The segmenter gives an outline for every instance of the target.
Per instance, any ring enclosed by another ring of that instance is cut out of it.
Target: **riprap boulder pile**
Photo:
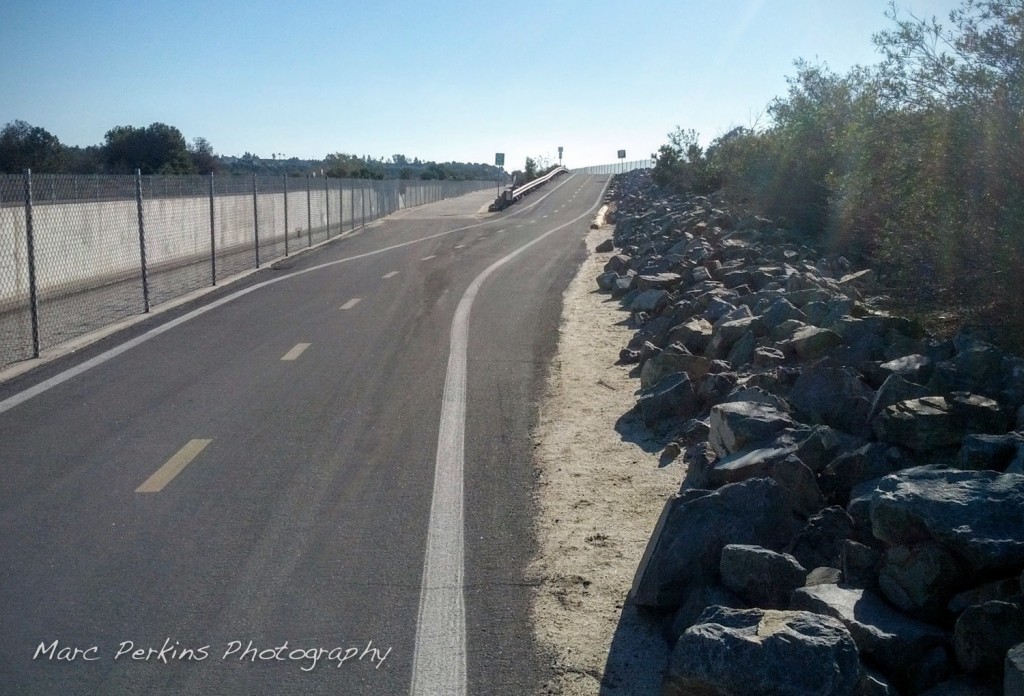
[[[968,334],[942,341],[928,337],[914,322],[882,308],[895,304],[880,295],[877,274],[817,248],[766,219],[732,212],[714,197],[670,195],[654,186],[645,172],[633,172],[616,183],[613,246],[597,284],[629,310],[635,333],[618,358],[634,366],[640,382],[632,414],[637,424],[673,439],[664,456],[683,456],[687,471],[678,494],[668,501],[633,581],[632,602],[663,618],[668,639],[675,648],[666,672],[665,693],[747,694],[755,683],[762,694],[1000,694],[1021,684],[1024,624],[1024,361]]]

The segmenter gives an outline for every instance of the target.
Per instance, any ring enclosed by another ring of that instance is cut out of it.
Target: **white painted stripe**
[[[393,277],[398,275],[400,273],[397,271],[392,271],[382,276],[383,279],[389,279]]]
[[[136,493],[152,493],[159,492],[172,480],[211,443],[212,439],[193,439],[183,447],[136,489]]]
[[[344,304],[339,309],[346,310],[351,309],[361,301],[361,298],[353,298],[349,300]]]
[[[421,261],[427,261],[433,259],[437,257],[436,255],[432,255],[425,257],[421,258]]]
[[[286,353],[281,359],[283,361],[295,361],[311,344],[309,343],[299,343]]]
[[[491,220],[463,227],[388,246],[380,249],[328,262],[276,277],[232,293],[165,323],[50,378],[0,401],[0,414],[5,412],[110,360],[131,349],[206,313],[256,291],[283,281],[337,265],[373,256],[436,238],[491,224]],[[532,209],[571,180],[576,175],[570,174],[557,186],[536,201],[501,217],[505,219],[521,214]]]
[[[453,248],[457,249],[460,249],[465,248],[466,245],[462,244],[458,245],[457,245]]]
[[[435,471],[414,652],[410,696],[464,696],[467,689],[464,584],[464,507],[463,484],[468,335],[469,317],[473,302],[483,282],[497,269],[546,237],[587,217],[603,199],[603,190],[596,203],[584,214],[544,233],[492,264],[476,277],[464,293],[455,311],[450,334],[450,349],[443,395],[435,465]]]

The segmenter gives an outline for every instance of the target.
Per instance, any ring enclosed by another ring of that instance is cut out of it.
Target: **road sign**
[[[496,153],[495,158],[495,166],[504,166],[505,154],[503,153]]]
[[[626,151],[624,150],[618,150],[618,158],[621,159],[625,159],[626,155]]]

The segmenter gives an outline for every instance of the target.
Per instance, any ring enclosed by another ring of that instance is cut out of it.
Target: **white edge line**
[[[587,217],[603,199],[607,183],[594,205],[583,214],[542,234],[489,266],[472,281],[457,305],[451,328],[450,350],[443,393],[428,531],[417,623],[410,696],[450,695],[463,696],[467,690],[464,587],[464,507],[463,484],[468,338],[469,317],[473,302],[482,284],[494,271],[546,237]]]
[[[51,377],[0,402],[0,414],[5,412],[110,360],[127,351],[201,315],[255,291],[288,279],[344,263],[376,255],[421,242],[493,223],[493,218],[479,223],[388,246],[380,249],[329,262],[267,280],[235,292],[169,321],[71,368]],[[531,204],[505,216],[505,218],[530,210],[571,180],[576,175],[570,174],[559,185]]]

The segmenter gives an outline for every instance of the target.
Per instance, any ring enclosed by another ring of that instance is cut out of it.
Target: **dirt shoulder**
[[[625,324],[629,315],[606,295],[598,294],[595,279],[611,254],[594,252],[596,245],[611,235],[610,225],[589,232],[586,242],[590,254],[565,293],[558,349],[551,368],[534,440],[538,485],[537,555],[529,569],[530,578],[539,585],[532,607],[537,642],[552,656],[555,675],[542,692],[547,694],[656,693],[667,654],[663,640],[625,604],[633,575],[667,497],[679,489],[683,473],[678,461],[659,468],[660,443],[621,418],[633,402],[639,380],[629,377],[630,368],[613,364],[633,333]]]

